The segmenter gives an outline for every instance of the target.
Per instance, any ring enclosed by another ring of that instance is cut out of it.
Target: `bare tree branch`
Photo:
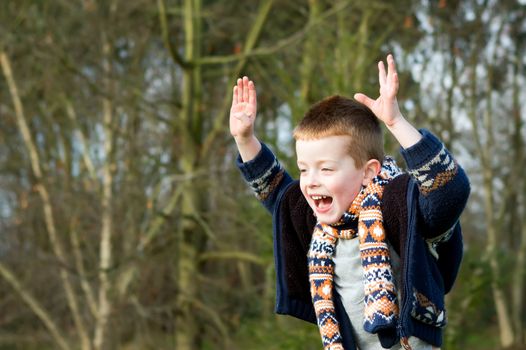
[[[69,350],[70,348],[65,339],[61,334],[55,322],[51,318],[49,314],[39,303],[20,283],[14,274],[5,266],[0,261],[0,274],[5,280],[19,295],[32,311],[42,322],[49,332],[60,349],[65,350]]]
[[[56,230],[51,201],[47,188],[43,185],[43,175],[40,166],[39,157],[28,126],[26,120],[16,84],[13,76],[9,58],[5,52],[0,51],[0,64],[8,84],[15,109],[15,114],[18,126],[21,132],[24,143],[30,155],[31,165],[34,175],[38,182],[36,188],[42,200],[45,221],[47,230],[53,250],[61,266],[60,271],[60,275],[66,295],[67,300],[82,344],[82,348],[86,350],[90,349],[90,344],[85,325],[81,317],[77,299],[67,271],[64,267],[67,260]]]

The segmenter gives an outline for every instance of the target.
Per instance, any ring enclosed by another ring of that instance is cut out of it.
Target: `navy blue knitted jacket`
[[[385,187],[382,205],[382,210],[387,237],[401,258],[402,277],[399,288],[400,315],[396,331],[378,334],[381,344],[388,348],[402,337],[415,336],[435,346],[442,346],[442,330],[447,321],[443,298],[452,288],[460,266],[463,252],[462,238],[459,217],[465,206],[470,192],[469,181],[465,173],[441,142],[427,130],[421,130],[423,137],[417,144],[407,149],[400,149],[408,167],[408,173],[397,177]],[[237,165],[257,197],[273,216],[274,253],[276,273],[276,300],[275,311],[279,314],[290,315],[309,322],[317,323],[310,295],[307,262],[309,243],[316,220],[301,192],[298,181],[294,181],[283,168],[267,146],[263,144],[262,149],[255,159],[244,163],[237,157]],[[348,350],[356,349],[348,317],[336,292],[335,295],[336,314],[340,324],[344,348]]]

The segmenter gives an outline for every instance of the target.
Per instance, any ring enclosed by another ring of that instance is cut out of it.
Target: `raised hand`
[[[387,127],[393,127],[398,121],[403,119],[399,109],[396,97],[398,91],[399,85],[398,75],[396,69],[395,62],[393,57],[390,53],[387,57],[387,63],[388,67],[386,72],[383,61],[378,62],[380,91],[380,96],[375,100],[361,93],[354,94],[354,98],[358,101],[364,104],[371,109],[376,116],[385,123]]]
[[[378,64],[379,74],[380,96],[375,100],[361,93],[354,94],[354,98],[358,101],[364,104],[371,109],[374,114],[386,125],[388,129],[395,137],[403,148],[408,148],[414,145],[421,140],[422,136],[419,131],[406,120],[401,113],[398,105],[396,96],[399,88],[399,81],[393,56],[389,54],[387,57],[387,73],[382,60]]]
[[[233,95],[232,104],[230,112],[230,134],[238,141],[248,140],[254,136],[254,126],[257,110],[257,102],[255,84],[246,76],[237,80],[237,84],[233,89]]]

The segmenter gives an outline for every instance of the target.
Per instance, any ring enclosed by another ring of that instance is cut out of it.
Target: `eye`
[[[324,172],[331,172],[334,170],[331,168],[322,168],[321,170]]]
[[[299,171],[301,173],[306,173],[307,170],[305,169],[300,168]]]

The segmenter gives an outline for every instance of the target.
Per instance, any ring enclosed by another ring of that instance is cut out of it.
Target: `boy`
[[[418,132],[401,114],[397,104],[398,78],[393,57],[389,54],[387,71],[379,61],[380,96],[374,100],[362,94],[355,94],[356,101],[338,96],[327,98],[312,106],[294,132],[300,181],[293,181],[267,147],[254,136],[254,124],[257,107],[255,85],[247,78],[239,79],[234,89],[230,120],[230,130],[239,151],[238,166],[258,198],[273,215],[275,257],[277,280],[276,312],[290,315],[318,324],[324,349],[400,349],[429,349],[441,346],[442,328],[445,324],[444,296],[451,288],[457,274],[462,254],[461,230],[458,220],[468,198],[470,189],[467,177],[439,140],[427,131]],[[402,145],[401,151],[409,167],[409,174],[402,174],[392,159],[383,155],[383,142],[379,119]]]

